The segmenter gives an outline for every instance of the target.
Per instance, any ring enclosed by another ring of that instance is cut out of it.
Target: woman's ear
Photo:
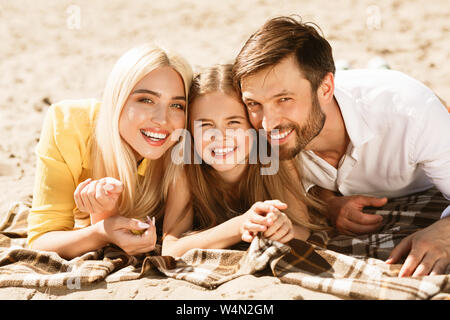
[[[331,102],[334,96],[334,75],[330,72],[326,74],[318,88],[317,93],[319,101],[321,104],[326,104]]]

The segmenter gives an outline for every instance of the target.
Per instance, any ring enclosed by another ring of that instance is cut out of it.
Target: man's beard
[[[312,108],[307,119],[306,123],[301,128],[296,124],[292,123],[287,125],[279,126],[276,128],[280,131],[290,130],[293,129],[295,136],[295,143],[294,147],[290,148],[282,146],[279,146],[279,160],[287,160],[292,159],[310,143],[321,131],[324,125],[326,118],[326,116],[321,109],[317,96],[314,93],[312,96]]]

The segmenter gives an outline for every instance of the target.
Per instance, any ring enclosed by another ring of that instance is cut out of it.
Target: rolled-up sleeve
[[[417,128],[417,133],[413,148],[412,160],[420,166],[447,200],[450,200],[450,115],[445,107],[437,97],[433,95],[426,101],[427,106],[422,116],[418,120],[416,124]],[[450,207],[446,207],[445,214],[450,215]]]

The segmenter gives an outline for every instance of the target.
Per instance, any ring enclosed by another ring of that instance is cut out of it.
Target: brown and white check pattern
[[[390,265],[383,263],[395,245],[406,236],[433,223],[447,205],[446,201],[435,188],[415,195],[390,200],[388,204],[380,209],[372,208],[367,210],[384,216],[384,225],[377,234],[354,237],[333,234],[332,232],[315,232],[307,241],[293,240],[287,245],[257,237],[246,250],[192,249],[179,258],[158,255],[159,249],[151,253],[132,257],[113,245],[88,253],[69,261],[65,260],[54,253],[33,250],[26,248],[26,221],[29,205],[21,203],[13,205],[0,225],[0,287],[26,286],[43,287],[66,286],[73,289],[79,289],[89,283],[100,281],[112,282],[137,279],[156,274],[190,282],[206,288],[213,289],[222,284],[243,275],[265,273],[270,273],[284,282],[349,299],[450,299],[450,274],[445,275],[402,278],[397,277],[401,265]]]

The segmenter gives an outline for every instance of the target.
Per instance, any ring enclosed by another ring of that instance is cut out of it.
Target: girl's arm
[[[225,248],[238,243],[241,239],[240,227],[241,222],[239,217],[231,219],[224,223],[210,229],[186,236],[181,236],[186,232],[192,229],[194,216],[189,189],[186,176],[183,172],[169,190],[164,219],[163,228],[163,234],[162,255],[180,256],[192,248]]]
[[[184,174],[170,189],[166,206],[163,229],[164,234],[162,248],[162,255],[167,255],[176,257],[181,256],[190,249],[196,248],[209,249],[213,248],[218,249],[227,248],[238,243],[242,240],[250,242],[256,233],[267,231],[269,224],[265,216],[271,205],[283,205],[276,202],[260,202],[256,203],[245,213],[209,229],[185,236],[181,235],[192,228],[194,215],[192,206],[190,204],[190,196],[186,181]]]

